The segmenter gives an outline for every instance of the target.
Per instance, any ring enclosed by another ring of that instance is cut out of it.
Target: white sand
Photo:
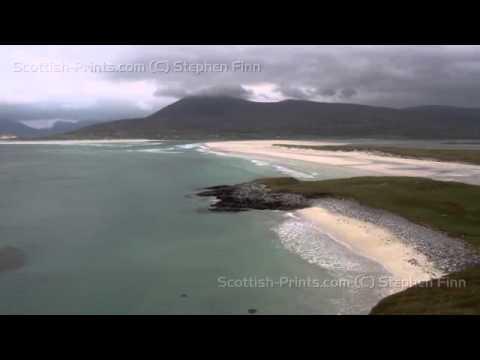
[[[319,145],[342,145],[342,143],[334,142],[283,140],[260,140],[258,141],[242,141],[210,142],[206,144],[212,151],[229,154],[235,156],[261,156],[276,159],[296,160],[319,164],[338,166],[367,171],[375,175],[400,176],[411,176],[428,177],[439,180],[452,181],[459,181],[474,184],[480,184],[480,166],[465,164],[441,162],[430,160],[411,159],[360,152],[345,152],[290,148],[274,146],[272,144]]]
[[[302,216],[318,226],[320,231],[324,232],[356,253],[380,264],[392,275],[392,279],[398,286],[391,291],[399,291],[405,288],[430,279],[442,275],[424,255],[402,242],[386,229],[371,223],[348,217],[335,213],[321,207],[313,207],[297,211]]]
[[[346,152],[324,151],[305,149],[296,149],[273,146],[273,144],[333,145],[340,145],[340,143],[308,141],[282,140],[266,140],[262,141],[243,141],[211,142],[206,144],[211,151],[237,156],[245,156],[249,157],[262,156],[279,160],[283,159],[304,161],[319,164],[341,166],[369,171],[379,175],[404,176],[418,176],[435,178],[443,180],[453,180],[457,177],[463,181],[472,174],[468,179],[473,183],[480,182],[480,167],[465,164],[445,163],[434,161],[388,157],[362,152]],[[391,291],[395,292],[429,279],[443,275],[423,254],[401,241],[387,229],[371,223],[332,212],[325,208],[316,206],[307,209],[299,210],[299,214],[318,226],[320,230],[349,248],[356,253],[372,260],[382,265],[392,276],[395,286]],[[479,175],[478,180],[475,171]]]

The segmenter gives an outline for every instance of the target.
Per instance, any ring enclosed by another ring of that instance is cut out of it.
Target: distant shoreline
[[[335,151],[343,153],[347,152],[359,152],[382,156],[431,161],[459,163],[460,164],[467,164],[480,165],[480,150],[468,149],[433,149],[413,148],[399,147],[380,145],[329,145],[319,146],[280,144],[280,143],[273,146],[281,147],[325,151]]]
[[[397,156],[390,156],[358,151],[345,152],[332,150],[319,150],[314,147],[335,146],[347,146],[348,142],[286,140],[254,140],[252,141],[237,141],[207,142],[206,145],[210,150],[235,156],[240,156],[252,158],[259,157],[264,157],[282,160],[290,160],[322,165],[337,166],[367,172],[373,175],[386,176],[407,176],[424,177],[444,181],[456,181],[469,184],[480,185],[480,166],[472,164],[445,162],[423,159],[408,158]],[[284,144],[292,147],[276,146],[278,144]]]
[[[104,143],[108,144],[109,143],[113,144],[118,143],[139,143],[158,142],[164,140],[146,139],[93,139],[71,140],[20,140],[16,139],[14,140],[1,140],[0,145],[48,145],[77,144]]]

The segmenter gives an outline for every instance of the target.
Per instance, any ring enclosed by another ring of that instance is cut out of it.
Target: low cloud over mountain
[[[285,99],[297,99],[324,102],[345,102],[398,108],[425,105],[440,105],[466,107],[480,107],[480,46],[1,46],[0,51],[0,74],[2,81],[0,92],[0,121],[49,121],[61,119],[69,121],[104,120],[144,116],[186,96],[197,95],[224,95],[259,101],[277,101]]]

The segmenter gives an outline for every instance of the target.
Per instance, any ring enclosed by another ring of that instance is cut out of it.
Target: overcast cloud
[[[101,120],[142,116],[186,96],[198,94],[235,96],[256,101],[277,101],[289,98],[318,101],[355,103],[396,107],[427,105],[442,105],[480,107],[480,47],[476,46],[0,46],[0,120],[30,121],[55,119],[72,120]]]

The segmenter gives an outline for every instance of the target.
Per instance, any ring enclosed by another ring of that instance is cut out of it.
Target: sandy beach
[[[334,142],[283,140],[259,140],[257,141],[240,141],[210,142],[205,144],[212,151],[234,156],[259,157],[281,160],[296,160],[314,164],[331,165],[366,171],[374,175],[385,176],[411,176],[426,177],[438,180],[455,181],[480,185],[480,166],[466,164],[402,158],[390,156],[382,156],[375,154],[363,152],[346,152],[291,148],[272,146],[276,144],[312,145],[343,145],[347,143]]]
[[[396,292],[421,282],[444,275],[451,269],[444,259],[435,255],[443,253],[446,247],[455,248],[459,255],[466,251],[462,244],[441,234],[409,222],[392,214],[376,214],[376,209],[370,209],[342,200],[329,199],[312,207],[297,211],[298,215],[318,226],[318,229],[356,253],[381,265],[391,274],[396,286],[391,288],[389,292]],[[475,183],[480,182],[480,167],[465,164],[445,163],[434,161],[387,157],[361,152],[340,152],[290,148],[273,146],[275,144],[329,145],[334,143],[307,141],[267,140],[263,141],[244,141],[212,142],[206,144],[210,150],[232,156],[240,156],[253,159],[261,157],[279,160],[297,160],[311,163],[367,170],[379,175],[428,177],[443,180],[458,180]]]
[[[314,223],[319,229],[354,252],[383,266],[392,276],[392,280],[396,285],[390,291],[395,292],[420,282],[443,275],[426,256],[403,242],[387,229],[371,223],[336,213],[320,206],[310,208],[299,210],[298,214]]]

